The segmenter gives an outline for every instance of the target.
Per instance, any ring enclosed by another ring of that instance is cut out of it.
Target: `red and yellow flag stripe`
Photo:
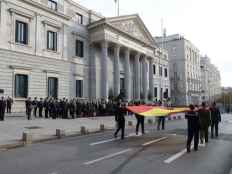
[[[178,108],[168,107],[152,106],[141,105],[139,106],[128,106],[127,108],[129,111],[142,116],[149,117],[167,116],[169,116],[173,114],[178,113],[186,112],[190,109],[186,108]]]

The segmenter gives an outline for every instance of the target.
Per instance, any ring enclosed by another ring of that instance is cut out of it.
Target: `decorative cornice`
[[[74,72],[73,76],[78,77],[85,77],[83,74],[75,73]]]
[[[44,73],[49,73],[60,74],[60,72],[59,71],[51,70],[43,70]]]
[[[59,29],[63,28],[61,27],[63,26],[58,24],[45,20],[41,22],[44,24],[46,24],[54,27]]]
[[[33,69],[30,67],[19,66],[13,65],[9,65],[10,70],[11,69],[12,69],[16,70],[14,69],[25,70],[30,71]]]
[[[66,20],[70,20],[71,18],[71,17],[61,13],[53,10],[43,5],[42,5],[39,3],[32,0],[19,0],[29,4],[41,9],[45,11],[58,16],[61,17]]]
[[[18,14],[19,15],[24,16],[30,19],[34,18],[34,16],[30,14],[17,10],[13,8],[9,8],[9,12]]]

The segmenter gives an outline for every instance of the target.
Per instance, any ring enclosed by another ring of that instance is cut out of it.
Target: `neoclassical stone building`
[[[13,97],[15,102],[14,107],[14,111],[22,111],[24,107],[24,102],[27,97],[40,97],[44,98],[48,96],[56,97],[60,98],[64,97],[71,98],[76,97],[94,100],[101,99],[107,99],[112,95],[117,96],[122,88],[125,91],[127,100],[152,99],[162,99],[165,92],[170,96],[170,84],[169,79],[168,56],[166,52],[154,45],[154,41],[150,33],[139,16],[135,15],[122,16],[110,18],[106,18],[70,0],[0,0],[0,87],[0,91],[4,91],[4,95]]]

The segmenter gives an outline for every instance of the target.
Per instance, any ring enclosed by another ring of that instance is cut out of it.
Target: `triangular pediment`
[[[108,23],[118,29],[142,41],[147,43],[152,44],[154,43],[153,37],[152,36],[146,27],[141,19],[138,15],[130,15],[126,16],[122,16],[110,18],[107,18],[107,23]]]

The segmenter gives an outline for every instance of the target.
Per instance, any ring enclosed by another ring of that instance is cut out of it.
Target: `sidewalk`
[[[22,143],[22,137],[23,131],[32,134],[33,141],[39,141],[47,139],[51,139],[56,138],[55,133],[56,135],[56,129],[64,130],[66,135],[73,135],[80,134],[80,130],[83,125],[90,132],[96,132],[100,130],[100,124],[104,124],[105,129],[114,129],[115,125],[114,116],[104,117],[87,118],[67,119],[54,119],[56,120],[50,119],[38,118],[31,120],[26,120],[26,117],[17,117],[13,116],[11,117],[6,117],[5,121],[0,123],[0,148],[12,144]],[[136,121],[134,116],[127,116],[126,119],[128,121],[132,121],[134,126]]]
[[[4,122],[0,122],[0,148],[8,148],[11,146],[23,145],[22,138],[23,132],[26,132],[32,135],[32,142],[38,142],[50,139],[56,139],[56,128],[64,131],[66,135],[79,135],[82,125],[87,129],[89,133],[96,132],[100,131],[100,125],[103,124],[106,129],[115,129],[115,123],[114,116],[102,117],[95,117],[71,119],[54,119],[56,120],[50,119],[38,118],[28,121],[23,113],[18,113],[16,114],[12,114],[11,116],[7,115]],[[126,116],[126,127],[129,128],[128,123],[130,120],[134,126],[136,123],[136,118],[133,116]],[[147,118],[153,120],[153,124],[155,121],[155,117]],[[145,120],[145,124],[149,121]]]

